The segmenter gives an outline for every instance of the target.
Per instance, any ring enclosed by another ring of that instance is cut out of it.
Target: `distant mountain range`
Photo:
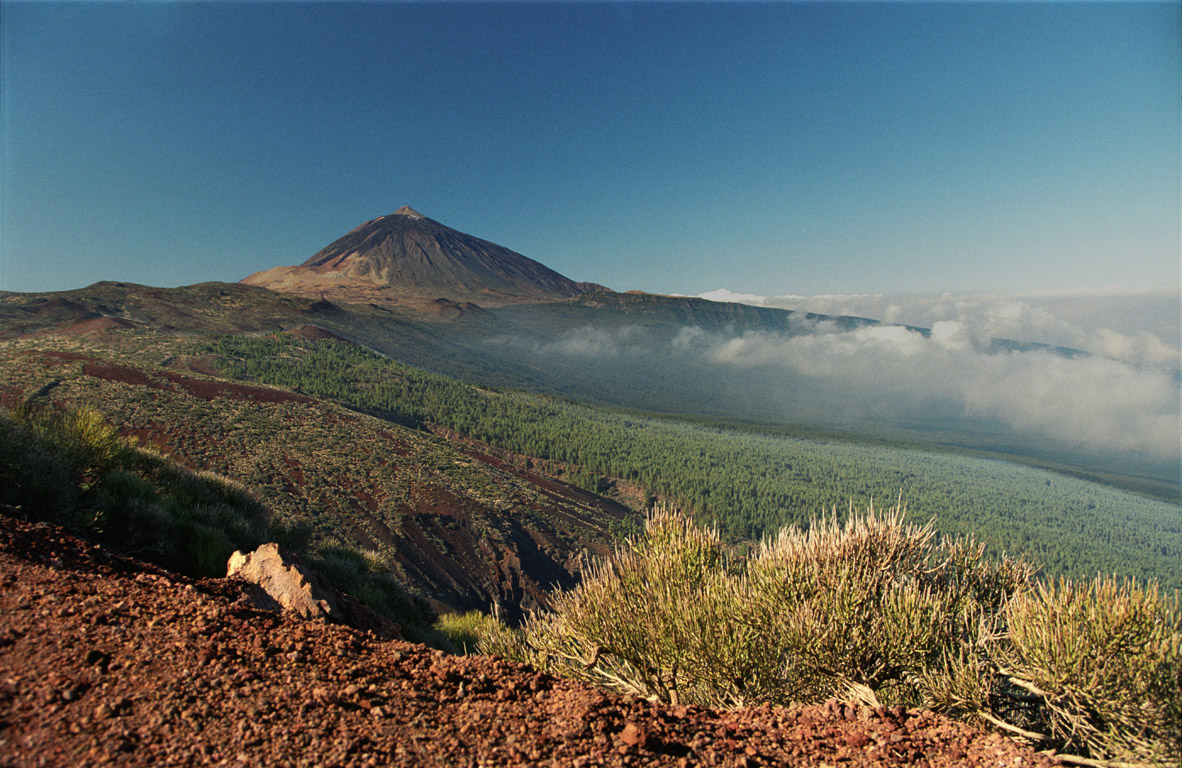
[[[350,302],[413,305],[441,298],[487,306],[499,306],[512,303],[562,300],[605,287],[589,283],[578,283],[541,264],[507,248],[452,229],[405,206],[390,214],[368,221],[332,243],[298,266],[282,266],[255,273],[241,281],[245,284],[305,296],[339,299]]]

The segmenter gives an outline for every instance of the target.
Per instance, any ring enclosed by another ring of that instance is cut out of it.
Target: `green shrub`
[[[84,474],[99,476],[121,464],[131,449],[130,443],[121,438],[114,427],[106,423],[102,415],[92,408],[82,408],[66,413],[61,420],[62,442],[67,446],[75,446],[81,463],[85,467]]]
[[[1156,587],[1099,578],[1091,584],[1034,582],[1034,567],[1018,559],[985,560],[982,546],[966,539],[940,541],[929,525],[905,524],[901,506],[885,511],[852,512],[844,523],[833,515],[767,540],[746,562],[737,562],[721,547],[716,531],[697,528],[681,512],[661,510],[651,513],[644,535],[628,540],[612,559],[592,564],[580,586],[556,596],[552,611],[530,616],[519,631],[492,619],[467,616],[454,619],[453,632],[477,635],[479,650],[532,664],[552,673],[663,701],[728,706],[765,702],[819,702],[831,697],[929,708],[1024,736],[1056,749],[1080,751],[1099,759],[1178,760],[1182,713],[1182,615],[1176,599],[1163,598]]]
[[[195,523],[185,538],[184,555],[187,561],[188,571],[204,577],[222,577],[226,575],[227,563],[230,557],[237,547],[224,529],[205,523]]]
[[[95,409],[87,407],[66,411],[26,404],[18,413],[44,446],[62,457],[84,488],[89,486],[111,469],[120,466],[126,459],[131,447],[103,418]]]
[[[1182,618],[1177,601],[1164,599],[1154,584],[1144,589],[1131,582],[1099,577],[1087,584],[1064,580],[1043,584],[1012,599],[1006,610],[1010,641],[998,646],[1002,672],[1017,689],[1035,695],[1045,712],[1050,737],[1070,749],[1080,749],[1099,757],[1133,757],[1145,760],[1164,760],[1172,750],[1174,759],[1182,758],[1178,751],[1179,727],[1178,711],[1182,697],[1182,684],[1178,672],[1182,656]]]
[[[79,485],[69,464],[61,453],[44,444],[28,422],[5,410],[0,409],[0,489],[0,503],[7,505],[21,515],[31,518],[64,522],[71,518],[79,502]]]
[[[447,637],[450,643],[466,655],[477,653],[496,655],[521,661],[525,660],[523,656],[516,654],[511,647],[499,647],[493,652],[491,643],[502,637],[520,637],[495,617],[476,610],[463,613],[456,612],[441,614],[435,622],[435,629]],[[482,641],[487,644],[482,647]]]

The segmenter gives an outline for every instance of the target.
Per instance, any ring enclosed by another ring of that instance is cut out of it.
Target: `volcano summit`
[[[517,252],[447,227],[405,206],[390,214],[368,221],[319,251],[300,266],[280,266],[251,275],[240,282],[299,295],[340,299],[344,301],[403,304],[442,298],[493,306],[516,303],[567,299],[603,286],[578,283]]]

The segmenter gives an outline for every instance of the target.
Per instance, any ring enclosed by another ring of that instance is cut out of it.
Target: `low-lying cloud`
[[[1017,294],[976,294],[904,295],[868,294],[797,296],[765,296],[737,293],[722,289],[700,294],[701,298],[818,313],[828,315],[850,315],[894,323],[930,328],[943,321],[958,321],[974,338],[998,338],[1063,346],[1120,361],[1177,370],[1182,359],[1182,290],[1175,286],[1164,288],[1128,289],[1082,289],[1070,291]]]
[[[1092,305],[1075,297],[944,297],[907,301],[885,297],[795,297],[793,309],[833,315],[876,316],[885,323],[852,328],[832,321],[800,318],[784,331],[725,331],[685,325],[674,331],[637,326],[607,327],[588,325],[545,339],[513,340],[535,354],[585,358],[695,377],[691,384],[732,397],[736,408],[790,422],[859,429],[884,427],[1010,435],[1008,443],[1110,454],[1132,454],[1158,462],[1179,461],[1182,393],[1177,341],[1162,340],[1168,331],[1138,330],[1136,321],[1114,309],[1120,302],[1099,299]],[[1089,352],[1070,356],[1050,348],[1000,349],[992,343],[995,337],[1062,345]],[[1170,306],[1170,295],[1142,302],[1144,307]],[[931,329],[927,333],[893,322]]]
[[[1165,460],[1179,453],[1179,380],[1166,371],[1096,356],[1068,357],[1049,350],[995,352],[985,350],[968,327],[957,321],[940,321],[928,336],[902,326],[870,326],[847,332],[788,336],[757,331],[730,337],[685,331],[678,336],[681,352],[701,355],[722,366],[768,379],[779,373],[784,377],[787,409],[802,394],[812,399],[801,407],[812,416],[853,425],[864,418],[900,425],[917,419],[997,422],[1020,434],[1049,440],[1065,448],[1111,452],[1140,452]]]

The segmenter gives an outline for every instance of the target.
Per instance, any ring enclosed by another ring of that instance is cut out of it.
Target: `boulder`
[[[388,638],[401,638],[398,625],[375,612],[367,606],[333,588],[299,558],[281,551],[276,543],[266,543],[251,553],[234,552],[228,561],[227,578],[238,578],[254,586],[251,596],[258,607],[265,610],[286,611],[305,619],[343,624],[365,630],[369,630]]]

